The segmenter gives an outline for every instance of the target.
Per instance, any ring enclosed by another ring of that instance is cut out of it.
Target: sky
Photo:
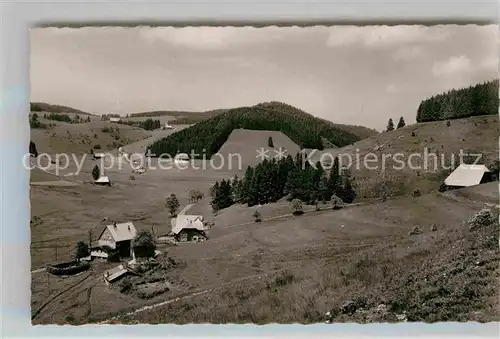
[[[261,102],[278,101],[287,103],[314,115],[338,123],[362,125],[382,131],[390,117],[396,122],[402,115],[407,123],[415,122],[417,107],[422,100],[435,94],[493,79],[498,77],[498,26],[456,25],[414,26],[374,26],[252,27],[95,27],[73,28],[37,28],[31,30],[31,100],[70,106],[95,114],[112,113],[124,114],[152,110],[171,110],[198,111],[254,105]]]

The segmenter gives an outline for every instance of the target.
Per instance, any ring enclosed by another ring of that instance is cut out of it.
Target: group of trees
[[[329,175],[319,162],[314,167],[308,162],[303,161],[303,154],[299,153],[295,159],[291,156],[278,160],[265,160],[254,167],[248,167],[242,180],[236,175],[231,179],[217,181],[212,188],[212,206],[215,211],[228,207],[236,203],[246,204],[250,206],[275,202],[286,196],[291,201],[296,199],[311,204],[321,201],[325,202],[330,200],[333,196],[339,196],[345,203],[350,203],[355,199],[356,194],[352,186],[350,175],[348,171],[341,171],[339,165],[339,158],[335,159]]]
[[[48,113],[50,114],[45,113],[43,116],[44,119],[69,123],[77,123],[90,122],[91,120],[90,116],[87,116],[87,118],[81,118],[78,114],[73,118],[66,114],[56,113]],[[34,129],[35,128],[46,128],[50,126],[41,122],[38,113],[34,112],[30,118],[30,127]]]
[[[78,114],[73,118],[66,114],[56,113],[51,113],[47,114],[44,114],[44,119],[63,122],[72,123],[78,123],[89,122],[91,121],[90,116],[87,116],[87,118],[81,118]]]
[[[387,126],[386,131],[390,131],[394,130],[394,124],[392,118],[390,118]],[[406,126],[406,124],[403,117],[400,117],[398,124],[396,128],[398,129]]]
[[[418,108],[416,122],[437,121],[442,120],[464,118],[479,115],[497,115],[499,106],[499,79],[460,89],[455,89],[431,97],[421,102]]]
[[[30,126],[30,128],[34,129],[37,128],[47,128],[47,125],[39,121],[39,117],[37,113],[33,113],[30,118],[29,120]]]
[[[154,130],[162,128],[162,124],[161,124],[160,120],[156,119],[154,120],[149,118],[149,119],[144,120],[140,121],[127,120],[129,121],[120,120],[119,123],[131,126],[139,127],[146,130]]]
[[[227,110],[223,113],[189,127],[153,143],[149,148],[151,154],[174,154],[180,152],[189,154],[193,151],[201,156],[205,154],[209,157],[218,151],[226,141],[233,130],[240,128],[255,130],[266,130],[281,131],[302,148],[323,149],[323,138],[340,147],[354,143],[360,139],[357,135],[342,129],[322,119],[317,118],[292,106],[281,103],[271,102],[249,107],[244,107]]]
[[[101,117],[101,121],[109,121],[111,117],[116,118],[120,118],[120,115],[118,114],[102,114]]]

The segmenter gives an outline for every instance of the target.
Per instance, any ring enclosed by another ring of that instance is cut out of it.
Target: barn
[[[102,176],[93,182],[98,185],[104,185],[111,186],[111,183],[108,177],[106,176]]]
[[[205,232],[205,226],[203,216],[197,215],[179,215],[174,219],[172,219],[172,231],[177,241],[193,241],[195,242],[207,240],[207,236]]]
[[[477,165],[461,164],[445,179],[444,184],[449,188],[456,188],[474,186],[483,183],[491,181],[491,173],[489,169],[484,165]]]
[[[107,247],[113,249],[117,251],[120,257],[134,257],[132,242],[136,235],[136,230],[132,222],[127,222],[125,223],[115,223],[111,225],[107,225],[103,230],[98,238],[98,245],[102,248]]]

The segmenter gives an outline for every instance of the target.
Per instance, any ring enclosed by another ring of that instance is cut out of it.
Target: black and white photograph
[[[286,324],[492,322],[500,321],[499,294],[499,132],[498,25],[448,24],[440,25],[225,26],[47,27],[30,29],[30,143],[22,162],[30,172],[31,323],[35,325],[164,324]]]

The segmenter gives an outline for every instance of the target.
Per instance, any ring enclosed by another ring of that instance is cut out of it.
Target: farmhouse
[[[178,153],[174,158],[174,163],[180,165],[188,165],[189,163],[189,155],[185,153]]]
[[[461,164],[445,179],[444,183],[446,186],[451,188],[466,187],[472,186],[491,181],[491,174],[488,168],[484,165],[475,165]]]
[[[207,238],[205,231],[205,227],[204,223],[203,216],[197,215],[179,215],[171,221],[172,225],[172,231],[177,241],[193,241],[197,242],[206,240]]]
[[[102,176],[93,182],[98,185],[106,185],[111,186],[111,183],[108,177],[106,176]]]
[[[136,230],[132,222],[128,222],[126,223],[121,223],[119,224],[115,223],[112,225],[107,225],[103,230],[98,238],[98,244],[101,248],[106,247],[113,249],[117,251],[120,257],[134,257],[133,249],[132,245],[132,241],[136,235]]]

